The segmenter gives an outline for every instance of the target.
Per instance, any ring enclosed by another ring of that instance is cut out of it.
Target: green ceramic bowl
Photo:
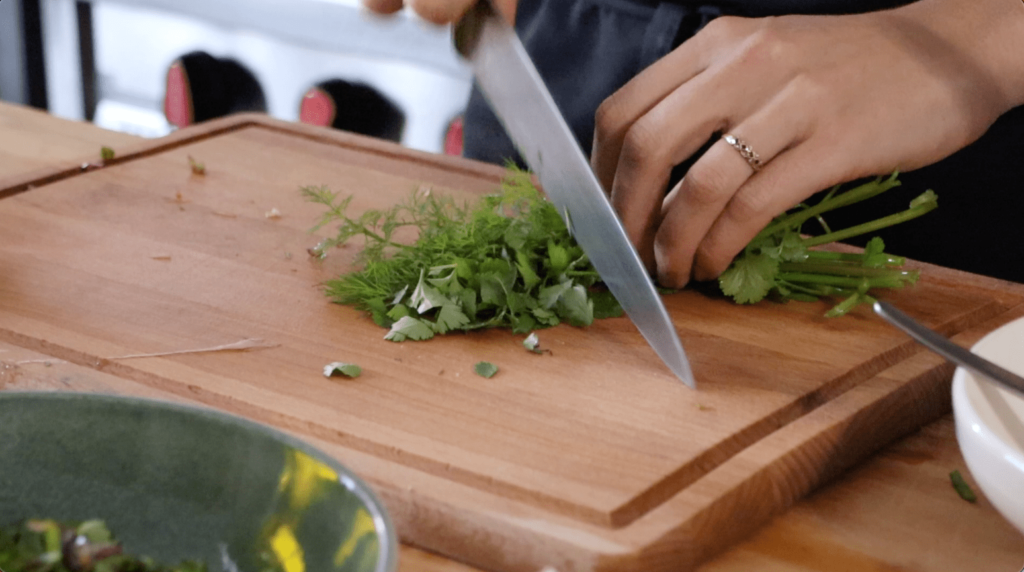
[[[166,565],[196,559],[204,561],[211,572],[260,572],[271,568],[285,572],[393,572],[397,566],[397,537],[383,506],[365,483],[331,458],[293,438],[253,422],[208,410],[154,401],[90,394],[0,392],[0,525],[12,524],[27,518],[51,518],[59,520],[104,519],[129,554],[149,556]]]

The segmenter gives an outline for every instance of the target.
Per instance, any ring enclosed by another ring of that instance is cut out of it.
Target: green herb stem
[[[808,248],[815,246],[844,240],[857,236],[877,231],[884,228],[912,220],[929,212],[937,207],[937,202],[931,201],[892,215],[887,216],[865,223],[827,234],[802,240]]]
[[[914,271],[907,271],[888,268],[875,268],[843,263],[793,262],[782,262],[779,267],[780,271],[784,273],[800,273],[823,274],[852,277],[881,277],[904,278],[910,280],[914,279]]]
[[[863,184],[843,193],[837,194],[832,192],[824,199],[816,205],[782,217],[771,224],[759,233],[755,239],[771,235],[783,229],[798,227],[808,220],[829,211],[846,206],[871,198],[901,184],[897,179],[898,173],[894,173],[889,177],[885,179],[880,178]]]
[[[855,289],[872,288],[902,288],[907,281],[901,277],[882,276],[874,277],[852,277],[792,272],[782,272],[777,276],[780,281],[815,284],[821,284]]]

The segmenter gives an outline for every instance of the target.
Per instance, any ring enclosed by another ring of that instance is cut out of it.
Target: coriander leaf
[[[531,290],[542,281],[532,267],[529,257],[523,252],[516,250],[516,262],[519,273],[522,276],[526,290]]]
[[[342,376],[352,378],[360,377],[362,371],[360,365],[338,362],[332,362],[324,367],[323,372],[324,376],[329,378],[335,376]]]
[[[499,277],[494,274],[480,275],[480,298],[482,303],[497,306],[504,306],[506,303],[506,295],[503,283]]]
[[[477,291],[466,288],[458,292],[458,297],[461,304],[462,311],[467,315],[471,321],[476,319],[477,313]]]
[[[556,308],[560,317],[570,324],[577,326],[586,326],[591,324],[594,318],[593,305],[593,301],[588,298],[586,289],[581,285],[577,285],[565,291],[559,298]]]
[[[534,332],[528,335],[522,342],[523,346],[528,350],[532,352],[540,352],[537,348],[539,341],[538,335]]]
[[[807,249],[803,244],[802,240],[798,233],[794,232],[790,232],[785,234],[779,246],[778,258],[788,262],[799,262],[808,259]]]
[[[396,305],[403,302],[405,296],[409,288],[408,283],[397,292],[396,292],[393,299],[391,303],[392,305]]]
[[[390,328],[393,321],[389,316],[387,306],[384,300],[380,298],[371,298],[366,301],[366,308],[371,312],[371,317],[376,324],[382,327]]]
[[[419,341],[433,338],[434,332],[430,325],[419,319],[409,316],[404,316],[398,320],[392,325],[391,329],[385,336],[386,340],[398,342],[409,340]]]
[[[565,271],[568,266],[570,261],[568,251],[563,247],[553,241],[549,240],[547,248],[548,260],[550,267],[552,273],[556,275]]]
[[[506,302],[509,310],[515,314],[526,312],[538,306],[535,298],[529,294],[524,292],[514,291],[508,294]]]
[[[409,316],[411,315],[411,310],[406,306],[402,304],[397,304],[388,311],[386,315],[393,322]]]
[[[560,323],[558,316],[553,312],[547,309],[541,308],[534,308],[530,311],[534,317],[539,323],[549,327],[557,325]]]
[[[423,314],[434,308],[442,306],[450,301],[433,287],[426,283],[425,278],[425,272],[421,270],[419,281],[411,296],[410,302],[414,306],[419,314]]]
[[[552,353],[550,350],[544,349],[539,346],[539,338],[535,332],[532,332],[522,343],[522,344],[526,350],[536,354]]]
[[[537,322],[531,314],[517,314],[512,317],[512,329],[513,333],[523,333],[531,331],[537,327]]]
[[[594,310],[594,319],[602,319],[620,317],[624,315],[624,310],[612,293],[607,290],[603,290],[591,293],[591,299],[593,300]]]
[[[474,365],[474,370],[476,374],[485,378],[492,378],[498,371],[498,367],[490,362],[482,361]]]
[[[455,330],[462,329],[470,323],[470,318],[454,303],[450,302],[443,305],[438,313],[434,327],[437,333],[444,334],[451,330]]]
[[[101,160],[106,161],[113,160],[115,157],[115,151],[111,147],[103,146],[101,149]]]
[[[746,254],[735,260],[732,264],[719,278],[719,284],[723,293],[733,298],[734,301],[741,304],[754,303],[763,299],[773,287],[775,278],[779,270],[779,260],[765,254],[750,255]]]
[[[556,305],[561,296],[573,286],[572,280],[565,280],[554,285],[541,289],[538,295],[538,302],[540,306],[545,309],[551,309]]]

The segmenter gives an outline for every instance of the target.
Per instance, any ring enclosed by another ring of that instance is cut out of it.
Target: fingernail
[[[679,272],[678,269],[673,268],[672,261],[668,253],[656,242],[654,246],[654,253],[658,282],[661,286],[669,288],[681,288],[685,286],[688,281],[689,272]]]

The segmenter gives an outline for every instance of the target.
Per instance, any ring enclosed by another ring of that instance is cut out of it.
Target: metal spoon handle
[[[1024,378],[955,344],[943,336],[923,325],[885,301],[875,301],[873,310],[888,322],[905,332],[918,342],[957,365],[964,367],[985,378],[993,380],[1024,397]]]

